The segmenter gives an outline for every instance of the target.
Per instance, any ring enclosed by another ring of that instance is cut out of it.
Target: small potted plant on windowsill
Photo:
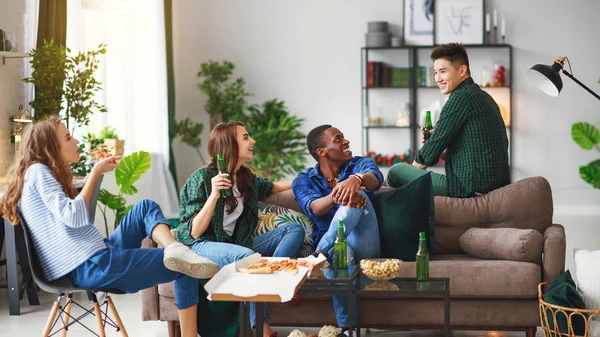
[[[123,155],[124,151],[124,140],[119,139],[118,135],[115,128],[108,126],[104,126],[99,134],[99,138],[104,139],[104,144],[108,150],[112,155]]]

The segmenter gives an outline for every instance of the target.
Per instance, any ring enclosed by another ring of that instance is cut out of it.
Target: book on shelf
[[[391,88],[400,88],[409,87],[410,85],[411,68],[393,67],[382,62],[374,61],[368,61],[366,67],[366,87],[371,88],[380,88],[384,87]],[[415,87],[431,87],[435,86],[435,82],[433,72],[433,67],[427,67],[421,66],[415,68]]]

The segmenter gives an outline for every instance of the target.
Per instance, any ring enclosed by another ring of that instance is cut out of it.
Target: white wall
[[[11,128],[12,126],[8,119],[16,113],[19,105],[28,106],[26,102],[24,93],[25,87],[21,80],[24,78],[24,64],[28,59],[7,59],[4,66],[0,59],[0,175],[3,175],[7,169],[14,152],[14,144],[10,143]],[[0,29],[17,34],[17,44],[18,52],[23,52],[25,24],[25,16],[26,0],[2,0],[0,3]]]
[[[197,73],[201,62],[229,60],[237,66],[235,75],[244,77],[249,91],[255,94],[250,101],[257,103],[276,97],[285,101],[293,113],[305,119],[303,132],[319,124],[331,123],[341,128],[352,143],[355,155],[361,153],[361,133],[360,49],[363,45],[368,20],[381,20],[402,26],[402,0],[330,0],[326,1],[268,0],[174,0],[174,51],[178,118],[190,117],[207,125],[208,119],[203,107],[205,99],[197,87]],[[579,166],[599,157],[598,153],[581,150],[570,138],[571,124],[578,121],[587,121],[600,126],[600,102],[563,75],[564,89],[559,98],[547,97],[528,82],[525,70],[537,63],[551,64],[556,57],[567,55],[572,62],[574,76],[599,93],[600,63],[596,60],[600,54],[597,15],[600,11],[600,2],[595,0],[577,0],[570,2],[555,0],[486,0],[486,10],[497,9],[500,17],[507,20],[507,43],[513,44],[514,101],[514,181],[529,176],[545,176],[552,186],[555,205],[555,220],[567,225],[567,235],[573,238],[598,237],[600,233],[600,192],[581,181],[578,172]],[[183,145],[174,143],[180,185],[198,167],[199,161],[193,150]],[[579,239],[568,243],[570,247],[600,248],[600,243],[594,244]],[[586,222],[585,228],[578,225]]]
[[[259,102],[275,97],[283,99],[294,113],[305,119],[304,132],[321,123],[332,123],[340,127],[351,141],[356,154],[360,153],[360,47],[364,46],[364,34],[368,20],[383,20],[400,27],[402,21],[402,1],[394,0],[367,1],[363,0],[300,1],[282,0],[239,1],[179,0],[174,3],[175,66],[178,118],[191,117],[199,122],[208,120],[203,108],[205,99],[197,87],[197,73],[200,63],[209,60],[231,60],[237,67],[235,75],[244,77],[249,91],[255,94],[250,101]],[[600,193],[581,181],[578,174],[578,166],[598,157],[597,153],[582,151],[570,138],[571,123],[578,121],[599,122],[600,118],[598,101],[569,79],[564,78],[564,88],[559,98],[552,98],[541,93],[528,82],[525,70],[535,63],[549,64],[558,56],[567,55],[572,62],[574,75],[593,89],[599,92],[600,65],[596,60],[600,51],[600,41],[593,35],[597,30],[596,16],[600,9],[600,2],[592,0],[578,0],[570,6],[559,0],[528,0],[486,1],[487,9],[496,8],[500,16],[507,19],[507,42],[514,46],[514,180],[541,174],[551,182],[556,205],[585,205],[599,210]],[[183,145],[175,144],[180,184],[199,164],[192,150]],[[538,8],[544,8],[545,16]]]

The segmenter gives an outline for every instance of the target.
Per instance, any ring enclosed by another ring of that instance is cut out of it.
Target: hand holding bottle
[[[425,124],[421,127],[422,135],[422,143],[423,143],[428,139],[430,138],[433,131],[432,119],[431,118],[431,113],[430,111],[426,111],[426,115]]]
[[[230,189],[232,186],[228,173],[221,173],[214,176],[211,180],[212,189],[211,192],[211,196],[217,198],[221,197],[221,191]]]
[[[431,138],[431,134],[433,133],[434,129],[433,127],[429,132],[429,134],[430,134],[428,138],[426,138],[423,132],[424,130],[424,126],[421,126],[421,137],[422,135],[421,140],[423,144],[427,139]]]

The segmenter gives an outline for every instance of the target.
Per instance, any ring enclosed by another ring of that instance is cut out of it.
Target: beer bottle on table
[[[419,232],[419,242],[418,251],[416,257],[416,275],[417,281],[429,281],[429,254],[427,249],[426,234],[423,232]]]
[[[334,244],[334,269],[347,269],[347,245],[344,230],[344,226],[343,221],[338,221],[337,234],[336,240]]]
[[[433,127],[431,117],[431,113],[430,111],[426,111],[426,113],[425,124],[422,132],[425,140],[428,140],[430,137],[432,133]]]
[[[228,175],[229,177],[229,174],[227,166],[222,154],[217,154],[217,165],[219,172],[220,173],[224,173]],[[227,189],[220,190],[221,196],[222,198],[226,198],[233,197],[233,192],[231,187]]]

